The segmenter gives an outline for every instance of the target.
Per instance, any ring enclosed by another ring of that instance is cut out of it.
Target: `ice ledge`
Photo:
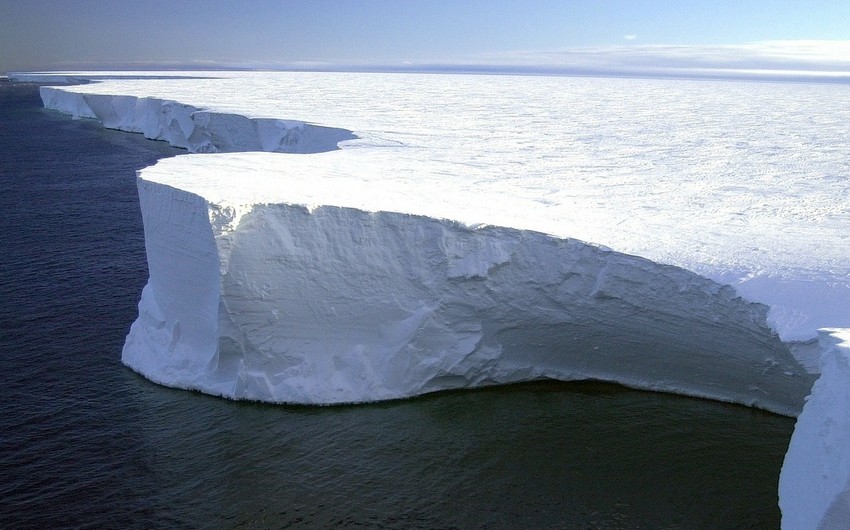
[[[328,204],[313,208],[286,201],[266,201],[245,205],[220,190],[233,188],[233,175],[195,168],[181,190],[180,176],[162,168],[190,160],[168,160],[142,171],[139,182],[150,276],[121,358],[129,366],[158,383],[240,399],[313,404],[352,403],[407,397],[439,390],[547,378],[564,380],[599,379],[644,389],[673,392],[750,405],[788,415],[797,415],[813,381],[765,322],[767,307],[742,300],[732,289],[676,267],[533,231],[491,226],[474,227],[438,218]],[[298,175],[289,164],[287,170],[263,175],[279,189],[298,190],[306,179],[322,182],[321,174]]]
[[[45,107],[79,118],[89,118],[99,120],[104,127],[143,134],[146,138],[166,141],[173,146],[199,153],[258,151],[289,153],[317,153],[337,149],[340,142],[356,138],[351,131],[311,124],[299,121],[265,118],[253,118],[232,114],[205,111],[193,106],[159,98],[78,93],[54,87],[40,87],[40,93]]]

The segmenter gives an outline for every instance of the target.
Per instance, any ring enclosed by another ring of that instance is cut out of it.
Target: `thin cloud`
[[[772,72],[797,76],[803,74],[850,77],[850,41],[765,41],[732,45],[658,45],[636,44],[563,49],[555,51],[520,51],[481,59],[484,64],[495,64],[563,70],[580,70],[642,74],[664,73],[701,74],[715,72],[724,73]]]
[[[633,41],[637,39],[637,35],[635,34],[627,34],[623,36],[623,39],[629,41]]]
[[[108,66],[114,69],[249,69],[335,71],[442,71],[450,72],[652,76],[742,78],[789,80],[799,79],[850,82],[850,41],[769,41],[730,45],[658,45],[638,44],[631,41],[627,44],[542,51],[519,51],[471,57],[452,61],[428,61],[414,60],[379,62],[269,61],[235,62],[217,62],[199,61],[104,64],[98,63],[98,70]],[[62,65],[62,69],[86,69],[89,65],[77,63],[73,65]]]

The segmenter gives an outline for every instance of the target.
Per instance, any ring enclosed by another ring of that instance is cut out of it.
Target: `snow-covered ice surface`
[[[190,155],[165,160],[140,172],[139,185],[150,273],[122,358],[128,365],[160,383],[239,398],[310,403],[363,401],[407,396],[435,390],[544,377],[564,379],[601,378],[637,387],[704,396],[797,415],[819,367],[823,373],[799,418],[782,474],[780,496],[784,528],[831,528],[848,523],[848,497],[850,270],[847,239],[850,232],[850,100],[847,85],[673,80],[407,74],[170,72],[141,74],[65,73],[65,79],[100,78],[100,83],[41,90],[47,107],[202,152],[273,151],[310,154],[245,153]]]

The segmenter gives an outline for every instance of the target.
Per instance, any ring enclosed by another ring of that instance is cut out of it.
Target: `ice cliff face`
[[[258,118],[250,118],[239,115],[204,111],[193,106],[151,97],[119,96],[68,92],[54,87],[40,87],[40,93],[46,107],[75,117],[96,119],[108,128],[144,134],[146,138],[165,141],[174,146],[201,153],[245,151],[257,151],[299,153],[314,153],[336,149],[339,142],[355,138],[349,131],[289,120]]]
[[[142,171],[139,183],[150,275],[123,353],[123,362],[157,382],[240,399],[319,404],[360,402],[407,397],[438,390],[544,378],[567,380],[592,378],[618,382],[637,388],[675,392],[746,404],[786,414],[797,414],[812,382],[765,322],[766,307],[741,300],[733,290],[679,268],[536,232],[497,227],[470,227],[451,221],[393,212],[372,212],[328,205],[313,209],[285,203],[247,205],[240,213],[230,205],[148,179]]]
[[[821,373],[798,419],[785,459],[779,483],[779,503],[783,514],[782,528],[787,530],[810,529],[837,529],[850,528],[850,333],[846,330],[823,330],[820,338],[824,352],[821,358]]]

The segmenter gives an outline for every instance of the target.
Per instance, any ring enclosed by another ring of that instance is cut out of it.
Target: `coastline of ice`
[[[850,328],[850,266],[847,259],[848,195],[846,126],[850,117],[844,86],[636,80],[600,80],[452,76],[457,93],[446,92],[438,76],[404,75],[388,83],[387,76],[358,74],[218,73],[218,80],[120,80],[62,89],[55,107],[86,97],[121,95],[174,101],[216,113],[266,119],[311,121],[352,131],[358,136],[331,153],[293,157],[260,153],[217,156],[215,167],[201,156],[186,156],[143,170],[139,182],[152,274],[125,349],[125,362],[162,383],[191,387],[193,374],[215,394],[239,387],[249,397],[278,388],[307,399],[313,381],[284,382],[300,366],[326,377],[324,392],[347,391],[375,380],[376,369],[398,381],[431,381],[423,387],[368,388],[377,397],[539,376],[611,378],[630,385],[731,400],[794,415],[788,403],[801,404],[798,382],[808,377],[787,351],[789,346],[810,372],[820,357],[821,376],[799,418],[779,484],[784,528],[815,528],[847,520],[849,435],[846,329]],[[667,358],[702,344],[713,351],[654,379],[652,368],[666,368],[664,356],[627,357],[638,375],[592,367],[595,351],[611,355],[611,366],[624,364],[624,353],[663,341]],[[735,366],[717,349],[728,330],[735,344],[754,348]],[[678,377],[695,368],[717,376],[741,375],[741,380],[710,380],[706,390]],[[320,323],[331,328],[294,326],[286,337],[277,332],[284,309],[296,316],[289,324]],[[364,278],[378,289],[380,304],[361,306],[373,293],[351,290]],[[570,334],[581,342],[567,357],[540,345],[569,342]],[[179,252],[193,246],[203,270],[187,268]],[[343,354],[308,358],[303,353],[329,352],[314,342],[326,339]],[[174,297],[174,270],[182,270],[186,297]],[[408,266],[386,272],[387,253]],[[418,364],[397,363],[408,344]],[[297,264],[295,275],[275,275],[281,264]],[[378,319],[386,326],[332,326]],[[288,184],[282,197],[269,193],[282,178]],[[536,262],[528,257],[549,248],[561,249]],[[602,314],[587,327],[562,325]],[[572,273],[539,264],[572,263]],[[653,285],[677,286],[659,299]],[[182,227],[193,226],[195,238],[185,239]],[[537,366],[515,362],[528,353]],[[62,110],[84,117],[72,103]],[[123,117],[118,128],[140,120]]]
[[[151,97],[118,96],[75,93],[52,87],[40,87],[40,93],[46,107],[79,118],[91,118],[100,121],[104,127],[142,134],[149,139],[167,141],[170,145],[198,153],[253,151],[289,153],[313,153],[336,149],[338,143],[356,138],[348,131],[298,121],[266,118],[247,118],[239,115],[205,111],[176,101]]]

